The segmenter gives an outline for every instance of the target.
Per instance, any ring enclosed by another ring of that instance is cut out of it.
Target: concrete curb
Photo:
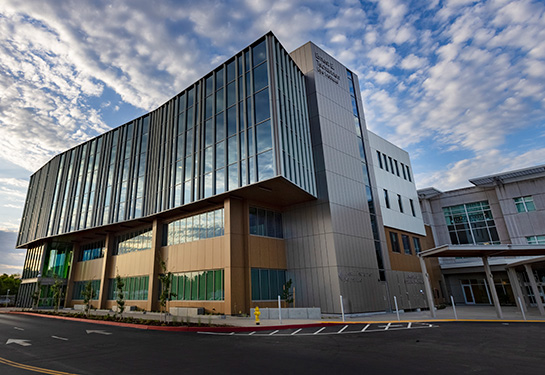
[[[334,325],[337,323],[327,322],[303,324],[292,324],[268,326],[232,326],[210,327],[178,327],[158,326],[138,324],[106,321],[59,316],[33,313],[29,312],[9,312],[9,314],[14,314],[34,316],[40,317],[81,322],[94,324],[115,326],[145,330],[167,331],[174,332],[217,332],[221,333],[228,332],[236,332],[259,331],[300,328],[309,327],[308,328]]]
[[[545,323],[545,320],[524,320],[506,319],[502,320],[494,319],[433,319],[422,319],[418,320],[399,320],[371,321],[361,321],[337,322],[327,321],[327,323],[332,324],[338,325],[349,324],[376,324],[399,323],[427,323],[450,322],[494,322],[501,323],[505,322],[510,323],[510,322],[525,323]]]

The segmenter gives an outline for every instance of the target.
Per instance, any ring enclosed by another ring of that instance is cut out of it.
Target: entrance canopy
[[[545,245],[513,245],[509,244],[507,245],[444,245],[431,249],[423,251],[419,253],[420,257],[495,257],[520,256],[545,256]]]
[[[506,245],[443,245],[435,248],[420,252],[419,257],[424,280],[425,288],[431,315],[435,318],[435,313],[430,281],[424,260],[427,257],[479,257],[482,259],[486,277],[490,286],[494,286],[494,280],[490,268],[488,258],[493,257],[543,256],[545,256],[545,245],[516,245],[508,244]],[[498,297],[495,288],[490,287],[490,291],[493,299],[497,314],[500,319],[503,317]],[[541,305],[541,301],[538,297],[538,306],[541,313],[544,315],[545,311]],[[531,281],[534,279],[528,264],[526,267]],[[525,260],[520,263],[527,263],[532,262],[529,260]],[[537,290],[537,286],[532,285],[533,289]],[[540,293],[534,292],[537,297]]]

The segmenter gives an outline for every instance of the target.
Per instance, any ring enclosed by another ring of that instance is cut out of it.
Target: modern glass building
[[[23,306],[51,304],[49,287],[57,276],[65,283],[65,306],[81,304],[83,287],[90,281],[97,291],[95,307],[108,309],[115,305],[115,276],[123,277],[129,305],[148,310],[158,310],[160,262],[173,274],[174,307],[199,307],[228,314],[248,312],[251,307],[272,304],[289,278],[295,283],[299,305],[320,306],[324,312],[341,312],[337,296],[342,293],[348,302],[345,311],[374,311],[388,309],[388,262],[384,255],[384,240],[380,209],[373,199],[378,195],[366,155],[369,151],[357,76],[310,42],[289,55],[272,33],[268,33],[153,111],[54,157],[31,177],[17,245],[28,249],[18,303]]]

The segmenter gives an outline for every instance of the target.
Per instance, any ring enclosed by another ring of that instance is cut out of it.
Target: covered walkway
[[[516,273],[516,268],[521,269],[523,268],[530,282],[532,292],[540,315],[545,317],[545,311],[544,306],[534,273],[532,265],[538,262],[545,262],[545,245],[443,245],[432,249],[424,251],[419,254],[420,263],[423,275],[426,295],[429,307],[434,305],[430,279],[424,260],[427,257],[477,257],[482,259],[487,282],[489,286],[495,286],[494,280],[489,263],[489,258],[498,257],[513,257],[534,256],[537,258],[521,260],[523,261],[510,264],[506,267],[513,290],[515,294],[517,307],[527,312],[529,301],[525,297]],[[490,287],[490,292],[497,317],[501,319],[505,318],[500,304],[497,292],[494,287]],[[436,309],[430,308],[431,317],[436,318],[437,314]]]

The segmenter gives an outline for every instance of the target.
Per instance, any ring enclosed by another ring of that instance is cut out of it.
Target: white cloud
[[[412,70],[421,68],[427,65],[428,63],[427,59],[425,58],[419,57],[413,54],[409,54],[411,55],[406,56],[401,62],[400,66],[404,69],[408,70]]]
[[[426,153],[430,142],[445,150],[455,150],[476,158],[456,156],[449,169],[455,171],[448,181],[464,180],[473,166],[486,165],[485,151],[503,149],[513,134],[545,121],[545,7],[541,1],[479,1],[409,2],[398,0],[379,0],[363,4],[357,1],[265,0],[213,0],[151,3],[145,0],[107,2],[101,1],[70,1],[4,0],[0,4],[0,158],[33,171],[55,154],[119,124],[106,122],[105,118],[118,110],[116,122],[131,105],[142,112],[151,110],[267,31],[272,30],[289,51],[311,39],[359,75],[368,127],[404,147],[414,145],[421,150],[420,159],[434,156]],[[10,211],[22,204],[24,188],[0,179],[0,192],[5,191],[14,201],[0,203]],[[16,227],[16,219],[0,221],[1,226]]]
[[[396,49],[393,47],[388,47],[383,46],[377,47],[372,49],[367,55],[371,62],[377,66],[387,68],[393,67],[397,60]]]

